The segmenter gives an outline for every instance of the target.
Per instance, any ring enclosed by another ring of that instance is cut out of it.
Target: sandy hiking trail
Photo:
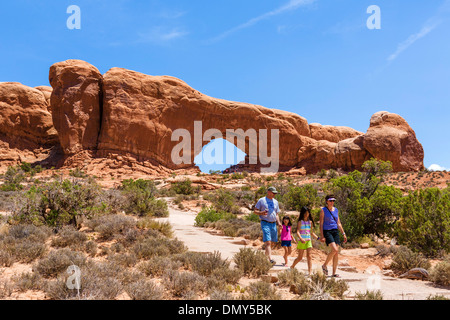
[[[350,272],[342,270],[338,268],[338,273],[342,279],[346,281],[349,286],[349,290],[346,294],[346,297],[354,297],[356,292],[366,292],[366,290],[381,290],[384,300],[423,300],[432,295],[440,294],[450,298],[450,290],[447,288],[436,286],[432,282],[415,280],[403,279],[382,275],[379,267],[372,265],[364,272]],[[233,255],[245,246],[239,238],[235,238],[222,236],[207,231],[207,229],[194,226],[196,213],[191,211],[182,211],[173,206],[168,198],[169,209],[170,217],[162,219],[170,222],[174,231],[175,237],[184,242],[190,251],[201,252],[210,252],[219,251],[223,259],[228,259],[233,266]],[[279,272],[288,269],[282,265],[284,258],[280,255],[273,255],[273,258],[276,262],[275,266],[268,273],[274,275]],[[301,271],[307,273],[307,268],[306,257],[302,261],[297,264],[296,268]],[[347,249],[341,252],[340,261],[345,260]],[[313,263],[313,270],[320,270],[322,265]],[[295,256],[287,258],[290,266],[295,259]],[[331,273],[331,262],[328,267],[329,273]],[[251,244],[249,247],[254,248]]]

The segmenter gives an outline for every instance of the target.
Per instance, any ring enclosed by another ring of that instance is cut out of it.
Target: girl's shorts
[[[284,247],[291,247],[292,243],[291,245],[291,240],[287,240],[289,241],[281,241],[281,246]]]
[[[300,242],[302,241],[298,241],[297,248],[297,249],[301,250],[305,250],[311,248],[312,248],[312,244],[311,240],[310,240],[305,243]]]

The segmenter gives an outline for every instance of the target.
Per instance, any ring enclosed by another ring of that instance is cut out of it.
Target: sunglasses
[[[335,200],[327,200],[330,202],[335,202]]]

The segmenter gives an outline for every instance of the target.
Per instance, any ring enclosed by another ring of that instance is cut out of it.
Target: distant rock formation
[[[52,116],[48,110],[49,106],[45,94],[41,91],[16,82],[5,82],[0,84],[0,162],[3,164],[10,164],[23,161],[33,162],[39,160],[39,154],[44,152],[44,149],[50,148],[58,143],[58,134],[53,125]]]
[[[260,145],[255,145],[248,135],[252,128],[256,132],[267,129],[267,144],[270,153],[271,129],[279,129],[279,165],[281,170],[301,168],[300,172],[312,173],[322,169],[341,168],[345,170],[360,169],[363,163],[373,157],[392,162],[394,171],[417,171],[423,169],[424,152],[412,129],[404,119],[398,115],[383,111],[373,115],[367,132],[363,133],[347,127],[337,127],[318,124],[309,124],[305,118],[293,113],[245,103],[228,101],[209,97],[195,90],[179,79],[167,76],[152,76],[120,68],[113,68],[103,75],[93,66],[86,62],[78,60],[70,60],[54,64],[50,69],[49,78],[52,89],[48,87],[29,88],[18,84],[0,84],[0,122],[2,126],[0,133],[8,137],[22,137],[39,144],[54,144],[57,137],[65,155],[64,164],[75,166],[84,160],[93,163],[93,159],[107,159],[117,167],[117,159],[127,159],[130,168],[136,165],[155,168],[164,173],[179,169],[195,169],[194,158],[209,141],[203,141],[199,144],[190,143],[190,163],[174,164],[170,155],[179,141],[172,141],[173,131],[184,128],[194,138],[194,122],[201,121],[201,137],[210,129],[217,129],[212,138],[222,137],[227,139],[227,130],[243,129],[228,139],[236,145],[236,138],[247,136],[244,146],[240,146],[248,155],[250,150],[259,150]],[[12,120],[11,114],[21,115],[24,119],[18,124]],[[30,102],[31,96],[37,102]],[[261,167],[260,162],[253,167]],[[39,117],[33,115],[39,112]]]

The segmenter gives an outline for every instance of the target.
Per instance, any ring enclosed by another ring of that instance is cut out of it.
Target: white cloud
[[[165,28],[161,27],[153,27],[149,32],[143,33],[138,33],[139,39],[136,41],[139,43],[165,43],[172,40],[176,39],[181,38],[189,34],[187,31],[176,28],[170,29]]]
[[[244,23],[228,30],[216,37],[211,40],[211,42],[215,42],[220,40],[236,32],[254,25],[265,19],[291,11],[295,10],[301,7],[312,3],[317,0],[290,0],[289,2],[282,6],[278,8],[266,13],[251,19]]]
[[[429,34],[432,31],[439,25],[441,21],[434,21],[434,22],[430,24],[426,24],[418,33],[413,34],[408,37],[408,39],[400,43],[397,48],[396,52],[389,56],[387,60],[391,62],[392,61],[396,59],[402,52],[406,50],[417,41]]]
[[[433,164],[428,167],[428,170],[433,171],[450,171],[450,170],[437,164]]]

